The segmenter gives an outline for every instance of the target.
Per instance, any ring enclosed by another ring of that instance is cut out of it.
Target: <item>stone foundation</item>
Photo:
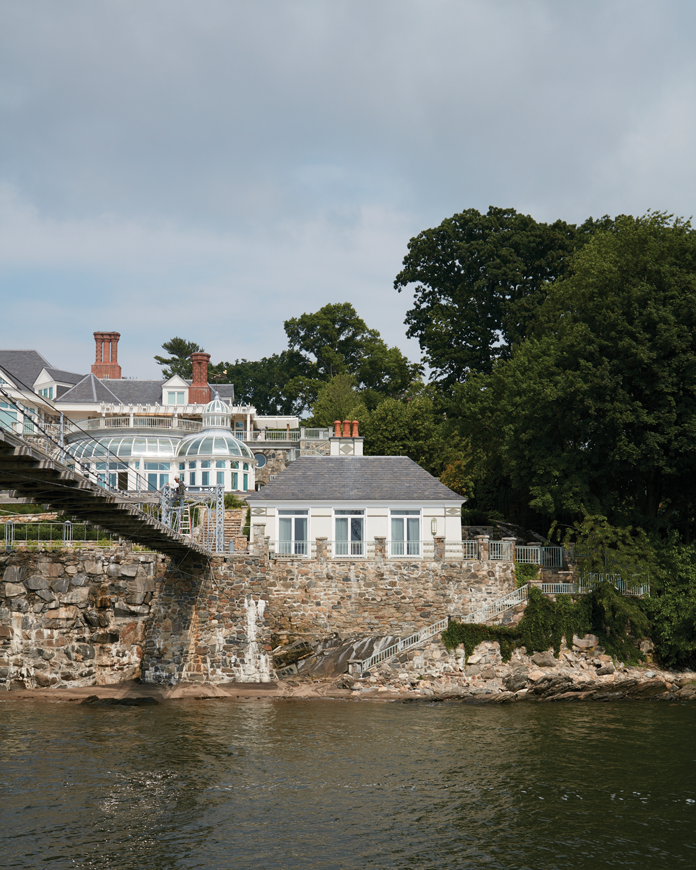
[[[161,556],[120,549],[19,549],[0,556],[0,684],[32,687],[102,685],[137,678],[167,684],[190,681],[218,683],[231,681],[264,682],[274,678],[270,656],[272,648],[298,639],[316,643],[327,637],[406,636],[445,616],[465,614],[515,589],[512,563],[499,562],[344,561],[321,559],[288,561],[268,559],[267,543],[256,556],[245,553],[215,556],[209,563],[189,564],[186,571],[178,570]]]

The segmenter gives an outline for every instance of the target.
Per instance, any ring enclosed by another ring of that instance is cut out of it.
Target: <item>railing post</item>
[[[444,536],[434,536],[434,561],[439,562],[444,561],[445,557],[445,540],[446,540]]]
[[[478,557],[479,561],[489,562],[489,536],[485,535],[477,535],[476,538],[478,545]]]
[[[224,489],[224,485],[216,485],[216,546],[215,551],[219,553],[224,552],[224,524],[225,516]]]
[[[255,555],[262,556],[265,536],[265,523],[254,523],[251,530],[251,536]]]
[[[376,536],[374,539],[374,547],[375,561],[383,562],[386,559],[387,553],[386,537]]]
[[[316,537],[316,557],[317,561],[324,563],[327,561],[327,537]]]
[[[515,560],[515,549],[516,539],[513,535],[512,537],[506,537],[502,538],[502,542],[507,544],[505,551],[505,555],[508,557],[504,560],[514,562]]]

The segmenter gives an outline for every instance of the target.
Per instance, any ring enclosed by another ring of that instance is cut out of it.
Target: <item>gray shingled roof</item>
[[[50,363],[46,360],[35,350],[0,350],[0,368],[4,369],[16,383],[18,388],[27,388],[32,392],[34,382],[44,367],[49,367]]]
[[[116,395],[99,379],[91,373],[82,378],[76,385],[66,392],[57,400],[57,404],[66,403],[95,403],[120,401]]]
[[[69,372],[51,367],[46,366],[47,373],[56,381],[63,383],[75,385],[81,381],[86,375]]]
[[[408,457],[398,456],[350,456],[326,457],[304,456],[294,461],[287,468],[260,490],[247,496],[248,501],[342,500],[347,501],[400,500],[465,502],[463,498],[451,490]]]
[[[99,379],[90,374],[61,396],[59,402],[72,403],[119,402],[125,404],[147,404],[154,405],[162,402],[162,387],[165,380]],[[211,396],[217,389],[222,399],[233,398],[234,390],[233,384],[211,386]]]

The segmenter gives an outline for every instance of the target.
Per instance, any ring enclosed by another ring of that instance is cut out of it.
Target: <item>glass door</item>
[[[420,511],[404,511],[391,511],[391,540],[390,555],[397,557],[420,556]]]
[[[308,511],[299,511],[279,510],[279,526],[278,551],[279,555],[297,555],[304,556],[308,555]]]
[[[365,556],[364,527],[364,511],[336,510],[335,515],[335,555],[344,557],[351,556]]]

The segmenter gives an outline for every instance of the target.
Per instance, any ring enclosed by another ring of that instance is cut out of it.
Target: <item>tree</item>
[[[417,364],[411,364],[398,348],[387,346],[376,330],[369,329],[350,303],[326,304],[319,311],[288,320],[284,325],[290,348],[301,356],[303,372],[289,388],[306,397],[307,407],[312,407],[322,385],[338,374],[348,374],[352,376],[366,406],[373,409],[384,397],[394,397],[404,394],[414,380],[420,376],[423,367]]]
[[[390,399],[386,399],[370,412],[362,427],[362,432],[365,437],[364,450],[366,455],[404,455],[410,457],[433,475],[439,476],[447,465],[461,459],[466,450],[465,443],[445,417],[437,412],[435,405],[430,397],[424,394],[406,402]]]
[[[335,420],[366,420],[367,410],[359,394],[356,390],[352,376],[345,374],[338,374],[320,388],[317,400],[313,407],[313,420],[316,425],[324,427],[332,427]]]
[[[302,360],[296,352],[286,350],[257,361],[237,360],[233,363],[223,362],[211,367],[209,371],[210,382],[223,383],[233,383],[235,387],[235,401],[239,404],[253,405],[260,414],[269,415],[291,415],[300,412],[305,406],[304,396],[298,397],[296,390],[288,391],[288,383],[302,372]]]
[[[154,359],[162,368],[163,377],[167,379],[175,375],[189,380],[192,376],[192,364],[190,359],[191,353],[204,351],[196,342],[191,342],[179,337],[174,338],[162,344],[162,348],[168,353],[168,357],[155,355]]]
[[[612,229],[597,233],[576,255],[568,276],[554,284],[529,330],[529,338],[514,349],[511,360],[500,361],[489,375],[476,375],[456,389],[456,407],[464,434],[510,477],[512,486],[526,490],[531,507],[548,517],[571,521],[586,514],[605,515],[612,524],[655,528],[665,523],[675,511],[692,512],[696,479],[696,237],[688,223],[655,213],[639,218],[618,216]]]
[[[410,284],[416,283],[414,307],[406,314],[407,336],[418,338],[426,362],[432,370],[434,379],[446,388],[464,380],[469,372],[490,373],[496,360],[510,358],[514,346],[524,339],[529,324],[546,295],[548,283],[566,274],[570,258],[598,228],[606,228],[612,224],[608,217],[596,222],[591,219],[580,227],[559,220],[552,224],[541,223],[512,209],[491,207],[484,216],[473,208],[459,213],[410,240],[402,268],[393,284],[399,292]]]

